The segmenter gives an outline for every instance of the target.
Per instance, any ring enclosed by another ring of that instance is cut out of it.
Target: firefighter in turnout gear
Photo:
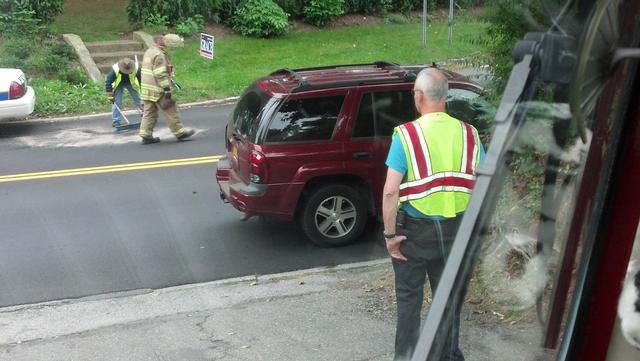
[[[136,60],[135,64],[130,58],[124,58],[112,65],[112,68],[107,75],[105,83],[105,91],[108,99],[114,104],[112,107],[112,127],[120,126],[121,113],[119,109],[123,108],[122,102],[125,88],[129,93],[133,101],[138,109],[142,109],[141,101],[139,93],[140,91],[140,82],[141,74],[139,65]]]
[[[185,128],[180,120],[176,104],[171,95],[171,89],[173,69],[166,51],[164,37],[161,35],[156,35],[153,39],[155,45],[147,50],[144,55],[142,63],[141,78],[141,98],[144,104],[143,115],[139,133],[142,139],[143,144],[157,143],[161,140],[153,135],[153,131],[157,121],[159,111],[163,113],[170,129],[179,141],[190,137],[194,134],[193,130]]]
[[[395,360],[410,360],[420,334],[420,314],[423,301],[425,279],[428,275],[433,294],[438,285],[461,219],[469,201],[475,181],[475,169],[485,153],[475,127],[457,120],[445,113],[448,85],[446,76],[437,68],[428,68],[421,71],[416,79],[413,92],[415,105],[421,115],[419,119],[396,127],[386,163],[388,168],[383,197],[384,236],[394,269],[397,304],[397,324],[395,346]],[[461,305],[453,305],[447,340],[444,353],[440,359],[450,361],[464,361],[463,356],[458,346],[459,313]]]

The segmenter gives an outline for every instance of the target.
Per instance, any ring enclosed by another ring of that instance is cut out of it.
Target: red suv
[[[243,93],[226,128],[226,147],[228,154],[218,162],[216,177],[221,190],[221,198],[248,216],[266,215],[289,220],[297,220],[310,240],[321,246],[339,246],[355,241],[362,232],[369,217],[378,214],[381,208],[381,198],[386,172],[385,161],[394,127],[404,122],[415,120],[417,115],[411,90],[417,73],[426,66],[402,66],[387,62],[299,69],[282,69],[257,80]],[[450,87],[449,112],[461,119],[474,120],[479,107],[475,104],[483,88],[457,74],[445,71]]]

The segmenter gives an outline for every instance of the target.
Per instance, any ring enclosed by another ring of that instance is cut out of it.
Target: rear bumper
[[[29,86],[24,96],[18,99],[0,101],[0,120],[7,119],[19,119],[25,117],[34,112],[35,102],[35,93],[32,87]]]
[[[237,177],[234,171],[230,166],[229,159],[225,156],[218,161],[216,173],[216,179],[220,189],[220,196],[223,201],[229,203],[235,208],[242,212],[252,215],[267,215],[288,220],[293,219],[295,208],[295,202],[291,205],[287,198],[292,195],[288,192],[290,188],[290,184],[271,184],[267,185],[251,183],[247,184]]]

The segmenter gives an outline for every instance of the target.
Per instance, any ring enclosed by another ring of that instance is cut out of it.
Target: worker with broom
[[[108,99],[113,103],[112,110],[112,126],[117,128],[121,125],[120,121],[122,116],[121,110],[122,108],[123,92],[127,89],[135,105],[138,109],[142,109],[142,105],[139,93],[140,92],[141,69],[138,64],[129,58],[125,57],[113,65],[106,78],[105,85],[105,89]]]

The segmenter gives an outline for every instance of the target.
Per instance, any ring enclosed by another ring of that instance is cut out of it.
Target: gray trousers
[[[152,137],[154,129],[158,119],[159,112],[163,113],[169,127],[173,134],[178,137],[184,133],[185,129],[180,119],[178,110],[175,104],[171,107],[164,109],[160,108],[157,102],[145,100],[143,102],[143,115],[139,132],[140,137]]]
[[[410,360],[421,331],[421,310],[423,302],[425,280],[428,275],[432,293],[434,294],[439,282],[462,216],[443,220],[430,220],[407,217],[404,225],[396,228],[396,233],[408,237],[400,246],[401,251],[409,261],[392,260],[395,276],[397,307],[397,322],[395,346],[395,360]],[[447,340],[441,360],[463,361],[464,357],[458,347],[460,303],[452,308],[453,316],[453,321],[449,326]]]

